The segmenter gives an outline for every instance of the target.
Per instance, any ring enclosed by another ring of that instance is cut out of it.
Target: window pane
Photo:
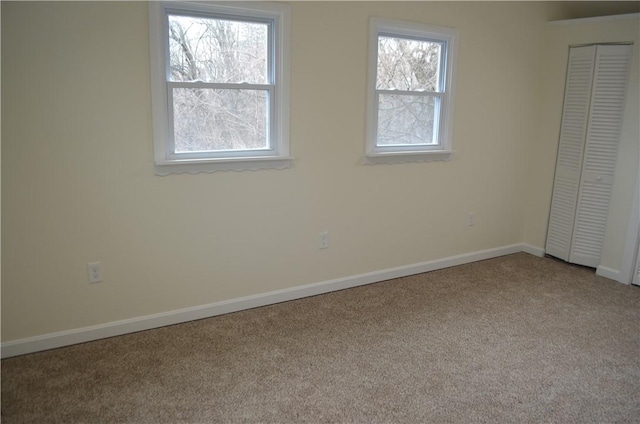
[[[268,129],[267,121],[269,96],[267,90],[202,89],[190,88],[173,88],[174,127],[175,153],[211,151],[230,151],[264,149],[269,148]]]
[[[217,19],[169,15],[170,69],[170,77],[172,81],[200,81],[220,83],[241,83],[268,84],[268,24],[245,22]]]
[[[441,90],[439,79],[439,74],[441,58],[442,44],[436,42],[384,36],[378,36],[377,89],[418,90],[437,92]]]
[[[391,95],[379,94],[378,115],[377,146],[410,145],[434,145],[438,144],[437,136],[433,135],[437,133],[437,104],[440,100],[433,96]]]

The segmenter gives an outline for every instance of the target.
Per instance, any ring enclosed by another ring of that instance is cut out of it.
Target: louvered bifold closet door
[[[555,178],[554,183],[546,246],[546,253],[569,262],[580,181],[588,119],[595,58],[596,46],[574,48],[570,50],[566,81],[564,103]]]
[[[592,267],[599,266],[604,238],[617,157],[626,93],[627,80],[631,55],[631,45],[599,45],[570,48],[559,146],[546,247],[547,253],[567,261]]]
[[[615,170],[627,88],[627,79],[631,55],[631,45],[601,45],[596,47],[596,56],[592,90],[581,179],[578,196],[569,262],[594,267],[600,265],[601,250],[603,245]]]

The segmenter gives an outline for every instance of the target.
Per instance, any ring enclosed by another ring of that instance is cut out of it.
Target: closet
[[[558,151],[546,245],[546,253],[566,261],[595,268],[599,265],[604,238],[615,170],[627,88],[627,83],[632,51],[630,45],[590,45],[570,48]]]

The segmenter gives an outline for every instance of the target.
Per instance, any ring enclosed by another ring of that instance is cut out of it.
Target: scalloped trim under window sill
[[[430,152],[400,152],[388,153],[366,154],[364,158],[364,164],[370,165],[381,164],[392,164],[403,163],[420,162],[443,161],[449,161],[454,151],[434,151]]]
[[[213,159],[191,160],[180,160],[156,162],[154,166],[156,175],[162,176],[185,173],[193,174],[202,173],[210,173],[222,171],[253,171],[271,169],[286,169],[291,167],[293,157],[289,156],[277,157],[258,157],[236,158]]]

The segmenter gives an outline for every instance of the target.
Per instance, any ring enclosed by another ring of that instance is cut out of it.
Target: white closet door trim
[[[631,214],[628,227],[627,236],[621,270],[621,278],[619,281],[626,284],[630,283],[640,285],[640,277],[638,274],[640,271],[640,171],[638,171],[636,182],[636,186]],[[640,155],[639,162],[640,164]]]
[[[638,248],[638,254],[635,267],[634,269],[634,273],[632,283],[636,285],[640,285],[640,245]]]

